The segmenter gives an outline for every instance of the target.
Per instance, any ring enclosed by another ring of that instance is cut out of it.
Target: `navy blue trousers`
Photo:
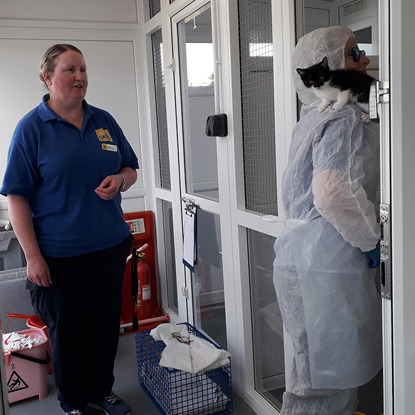
[[[125,268],[125,261],[131,249],[131,240],[130,236],[121,243],[113,247],[81,256],[62,258],[45,257],[51,273],[52,285],[48,287],[41,287],[27,280],[27,287],[30,291],[32,305],[39,318],[47,325],[52,352],[52,364],[55,383],[58,390],[58,398],[64,411],[84,408],[89,402],[102,399],[110,394],[114,381],[113,369],[118,345],[122,302],[122,287]]]

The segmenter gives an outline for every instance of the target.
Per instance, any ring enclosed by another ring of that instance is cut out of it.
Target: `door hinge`
[[[386,103],[390,101],[390,96],[389,81],[387,80],[385,81],[373,81],[370,88],[369,101],[369,116],[371,121],[375,122],[379,122],[379,107],[378,109],[379,104]]]
[[[194,209],[195,205],[195,200],[190,198],[182,197],[182,202],[184,202],[186,207],[186,210],[190,212],[191,211]]]
[[[182,294],[188,301],[189,297],[189,291],[188,287],[182,287]]]
[[[377,102],[380,103],[389,102],[390,98],[390,93],[389,95],[390,89],[390,85],[388,80],[384,81],[377,81],[378,85],[377,92]]]
[[[169,69],[173,71],[173,73],[176,69],[175,64],[175,60],[176,59],[172,58],[171,62],[168,66],[167,64],[167,69]]]
[[[391,269],[391,235],[390,212],[390,205],[386,204],[380,204],[380,225],[381,229],[380,246],[380,277],[381,293],[382,297],[386,299],[391,300],[392,296]]]

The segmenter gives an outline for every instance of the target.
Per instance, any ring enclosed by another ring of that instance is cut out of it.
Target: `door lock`
[[[391,236],[390,213],[390,205],[384,204],[380,204],[380,225],[381,229],[380,248],[380,276],[381,294],[383,298],[391,300],[392,296],[391,287],[392,289],[391,278]]]

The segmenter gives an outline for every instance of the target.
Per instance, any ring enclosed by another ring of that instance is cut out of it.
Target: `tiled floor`
[[[115,375],[116,381],[113,390],[131,406],[133,415],[157,415],[160,413],[139,385],[137,379],[137,368],[135,346],[135,334],[127,333],[120,336],[120,341],[117,358],[115,364]],[[10,415],[35,415],[64,414],[61,409],[57,400],[57,391],[54,385],[52,376],[48,376],[48,397],[42,400],[35,398],[31,398],[11,404]],[[254,412],[247,407],[244,402],[234,396],[234,409],[233,414],[238,415],[254,415]],[[89,415],[102,415],[103,412],[91,409]]]

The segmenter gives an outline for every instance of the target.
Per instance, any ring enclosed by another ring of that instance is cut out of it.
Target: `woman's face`
[[[50,98],[53,100],[60,101],[70,105],[77,102],[81,103],[87,93],[88,80],[85,61],[82,55],[75,51],[69,50],[59,55],[56,59],[54,72],[45,71],[44,77],[50,93]]]
[[[360,53],[360,57],[358,62],[355,62],[353,58],[351,50],[347,52],[345,52],[345,69],[348,70],[354,70],[366,73],[366,68],[368,64],[370,61],[368,57]],[[357,44],[356,40],[352,37],[350,38],[349,38],[344,48],[345,50],[356,47],[357,49]]]

